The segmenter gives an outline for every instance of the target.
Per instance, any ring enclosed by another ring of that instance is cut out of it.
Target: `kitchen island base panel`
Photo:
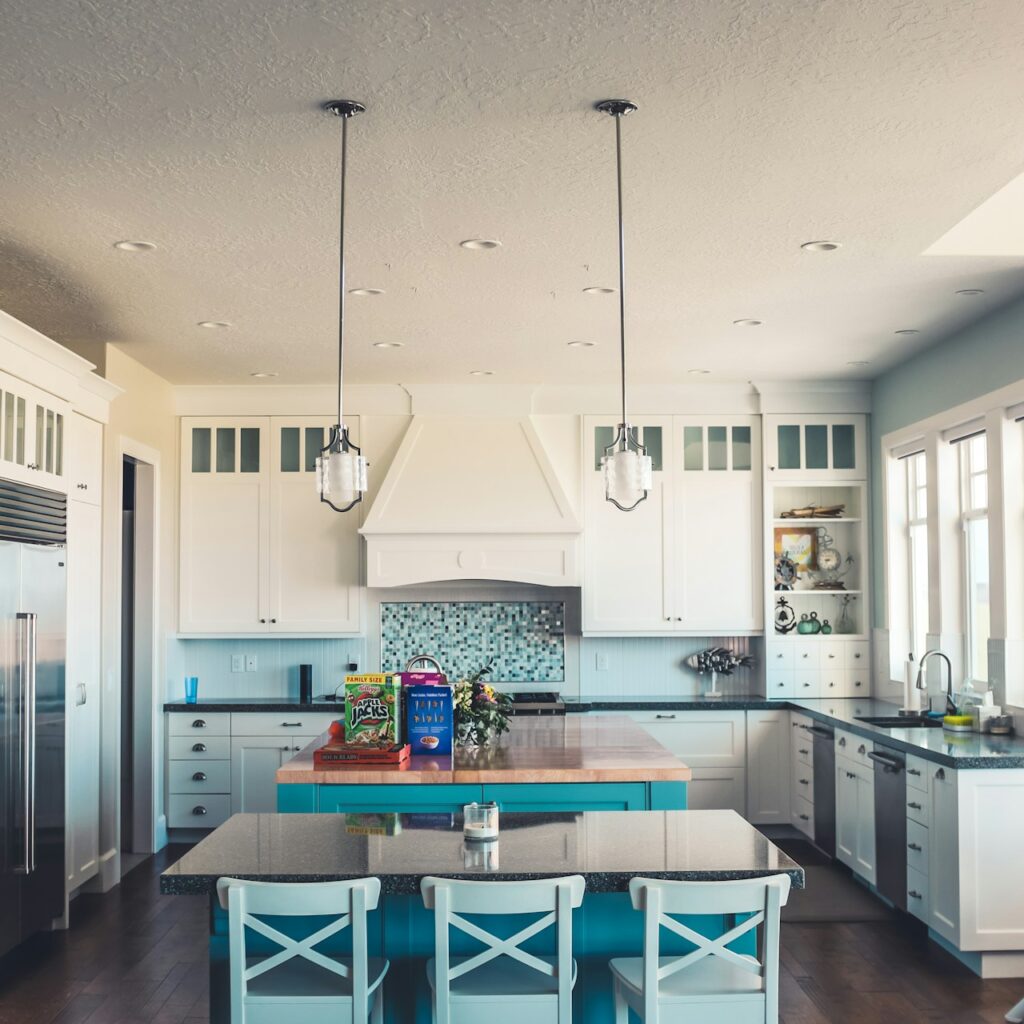
[[[385,1021],[389,1024],[431,1024],[430,990],[425,973],[426,960],[434,954],[434,918],[417,895],[385,894],[377,911],[368,915],[368,944],[370,957],[386,957],[392,963],[384,982]],[[579,971],[573,995],[573,1019],[591,1024],[614,1024],[612,982],[607,962],[614,957],[643,955],[643,915],[632,908],[628,893],[586,893],[583,905],[573,913],[573,952]],[[228,920],[215,895],[211,893],[210,980],[210,1024],[230,1024]],[[726,915],[679,918],[691,929],[712,938],[723,934],[745,918]],[[468,915],[497,937],[508,937],[519,931],[533,916]],[[324,926],[324,917],[277,920],[273,926],[297,941]],[[550,928],[522,944],[523,949],[538,956],[554,953],[554,931]],[[451,954],[465,956],[480,952],[483,947],[459,931],[450,932]],[[663,929],[661,944],[665,955],[683,955],[695,946]],[[321,952],[345,955],[350,951],[350,937],[343,933],[317,947]],[[247,949],[257,955],[271,956],[281,948],[261,936],[251,936]],[[739,954],[756,955],[756,935],[751,931],[729,946]]]
[[[460,813],[467,803],[495,801],[504,812],[541,812],[685,810],[687,806],[686,782],[567,783],[453,784],[429,784],[402,786],[375,784],[346,784],[340,780],[337,784],[291,783],[278,785],[278,813],[356,813],[379,812],[404,813]]]

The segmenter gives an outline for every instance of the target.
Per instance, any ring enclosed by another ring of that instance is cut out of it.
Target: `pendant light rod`
[[[621,395],[622,423],[628,425],[627,412],[626,383],[625,278],[625,255],[622,168],[621,125],[622,118],[638,109],[636,105],[626,99],[600,101],[595,108],[615,118],[618,246],[619,266],[619,292]]]
[[[355,101],[345,100],[338,100],[325,103],[325,109],[342,121],[341,142],[339,225],[339,290],[338,313],[338,387],[337,402],[339,427],[343,427],[343,396],[342,392],[343,378],[344,336],[346,299],[345,227],[347,162],[348,154],[348,123],[352,117],[365,111],[365,106]]]

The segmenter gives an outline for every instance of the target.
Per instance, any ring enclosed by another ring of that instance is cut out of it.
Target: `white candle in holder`
[[[473,841],[483,841],[497,839],[499,830],[498,808],[496,803],[474,803],[465,805],[463,810],[464,820],[463,830],[465,839]]]

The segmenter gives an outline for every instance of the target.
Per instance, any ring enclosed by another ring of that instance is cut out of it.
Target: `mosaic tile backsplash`
[[[400,671],[416,654],[429,654],[438,659],[451,679],[467,676],[489,662],[493,665],[489,678],[495,682],[531,682],[562,683],[565,679],[565,608],[561,601],[484,602],[409,602],[381,604],[381,666],[383,671]]]

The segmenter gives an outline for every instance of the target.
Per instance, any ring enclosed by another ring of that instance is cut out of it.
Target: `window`
[[[957,441],[960,477],[960,503],[963,537],[965,660],[967,675],[972,681],[988,683],[988,643],[991,631],[990,612],[988,493],[987,435],[981,433]]]
[[[926,652],[929,615],[929,586],[927,500],[928,496],[926,455],[923,451],[903,458],[906,482],[907,510],[906,514],[907,532],[906,540],[907,552],[909,612],[908,616],[910,651],[917,660]]]

